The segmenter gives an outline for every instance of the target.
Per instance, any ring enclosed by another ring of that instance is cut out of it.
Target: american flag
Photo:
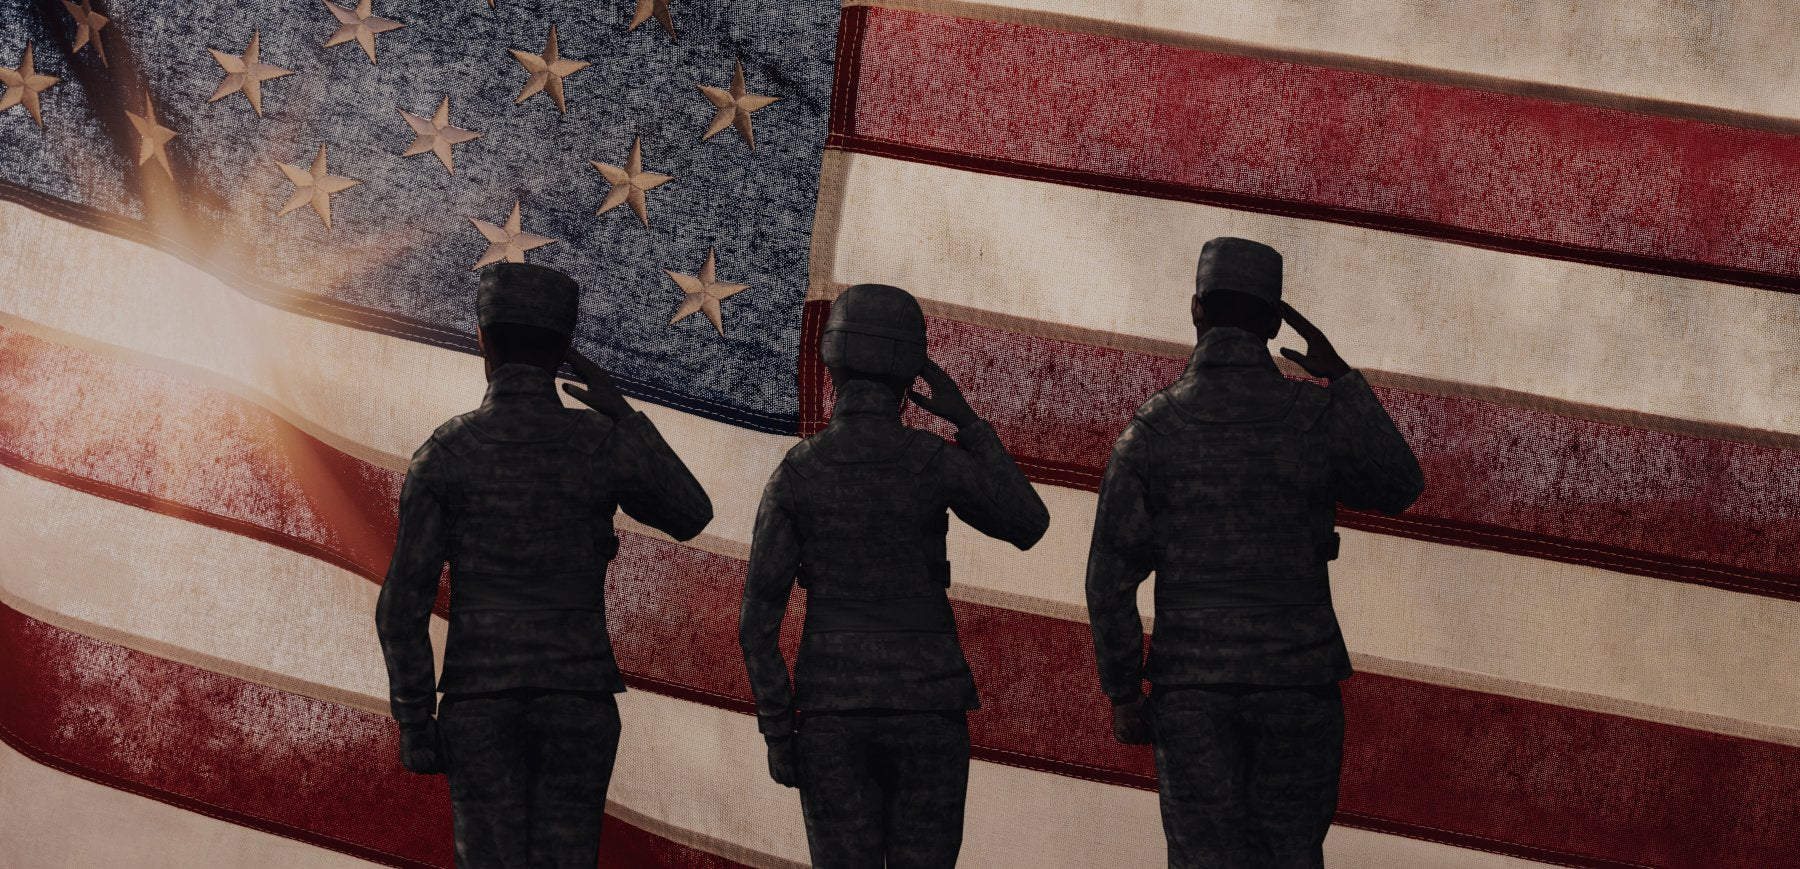
[[[25,866],[451,865],[449,802],[442,780],[401,771],[372,617],[406,458],[438,423],[480,402],[473,269],[498,257],[557,266],[584,286],[577,346],[611,370],[711,493],[718,518],[686,545],[626,521],[608,589],[610,627],[629,685],[601,862],[619,866],[801,865],[808,854],[796,795],[768,780],[735,633],[756,496],[786,448],[823,425],[832,401],[816,343],[834,295],[859,281],[902,285],[925,305],[932,350],[1033,479],[1053,515],[1049,535],[1027,554],[951,523],[958,626],[979,686],[963,866],[1159,866],[1164,851],[1149,749],[1115,744],[1095,675],[1081,589],[1096,487],[1112,442],[1141,401],[1179,374],[1193,338],[1186,310],[1199,244],[1219,234],[1257,238],[1285,254],[1285,294],[1365,373],[1421,458],[1427,493],[1399,518],[1345,511],[1333,592],[1352,656],[1342,800],[1325,850],[1331,867],[1800,867],[1800,139],[1800,18],[1782,4],[1475,0],[1454,4],[1049,0],[822,2],[387,0],[194,4],[162,0],[0,1],[0,752],[0,865]]]

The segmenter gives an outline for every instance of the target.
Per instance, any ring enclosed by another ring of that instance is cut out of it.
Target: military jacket
[[[641,411],[615,421],[591,410],[562,407],[549,371],[528,364],[505,364],[495,368],[480,408],[442,424],[414,454],[402,487],[396,547],[377,606],[376,621],[389,675],[393,716],[404,724],[429,719],[435,706],[429,620],[443,564],[450,563],[450,615],[439,692],[472,693],[524,687],[615,692],[624,690],[607,631],[604,608],[604,570],[618,548],[612,520],[616,508],[681,540],[693,537],[712,519],[710,498]]]
[[[1117,703],[1140,695],[1146,673],[1135,590],[1154,571],[1156,616],[1146,675],[1157,686],[1233,683],[1280,685],[1320,684],[1347,678],[1352,669],[1331,602],[1326,563],[1336,556],[1335,504],[1398,513],[1423,491],[1423,474],[1409,446],[1358,371],[1352,371],[1325,387],[1286,379],[1275,366],[1264,341],[1244,329],[1214,327],[1202,336],[1182,377],[1144,403],[1117,441],[1102,481],[1085,586],[1103,691]]]
[[[791,449],[765,486],[757,514],[740,621],[740,639],[763,733],[773,736],[792,731],[794,711],[969,709],[979,706],[974,683],[956,635],[945,590],[951,577],[944,552],[949,510],[981,532],[1027,550],[1049,526],[1046,507],[986,422],[979,421],[958,430],[956,444],[901,424],[898,397],[884,385],[866,380],[848,380],[842,386],[829,426]],[[806,586],[808,612],[792,680],[777,640],[795,580]]]

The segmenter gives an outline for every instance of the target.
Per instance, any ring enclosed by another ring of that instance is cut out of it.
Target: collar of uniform
[[[544,368],[526,363],[508,363],[496,367],[490,377],[484,398],[484,404],[505,401],[528,401],[545,400],[559,405],[554,386],[554,375]]]
[[[837,385],[839,390],[833,410],[833,418],[852,416],[871,416],[898,419],[900,415],[899,397],[890,389],[881,383],[864,379],[849,379]]]
[[[1254,334],[1242,328],[1219,326],[1210,329],[1199,338],[1186,370],[1189,374],[1202,367],[1249,367],[1278,370],[1268,350],[1268,342]]]

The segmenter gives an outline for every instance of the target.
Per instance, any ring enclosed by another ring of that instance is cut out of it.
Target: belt
[[[1279,579],[1267,577],[1252,577],[1189,579],[1159,576],[1155,587],[1154,600],[1158,611],[1182,609],[1225,607],[1318,605],[1331,603],[1329,583],[1321,570],[1320,576],[1297,579]]]
[[[500,610],[581,610],[604,611],[604,568],[559,574],[526,574],[460,573],[453,570],[451,578],[451,614]]]
[[[910,597],[870,599],[809,596],[803,630],[805,634],[837,632],[908,632],[955,633],[954,617],[946,594],[939,593]]]
[[[1334,532],[1320,542],[1316,548],[1317,568],[1302,576],[1249,576],[1187,575],[1172,571],[1167,576],[1159,570],[1154,595],[1157,610],[1226,607],[1312,605],[1331,604],[1330,589],[1325,564],[1338,556],[1340,537]]]
[[[908,596],[925,593],[948,587],[951,581],[950,563],[947,561],[822,565],[806,563],[800,564],[797,581],[802,588],[809,589],[822,578],[827,579],[827,587],[834,585],[832,575],[854,574],[856,583],[863,587],[881,588],[891,594]]]

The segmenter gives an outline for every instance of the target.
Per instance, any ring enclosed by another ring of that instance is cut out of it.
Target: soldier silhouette
[[[1360,373],[1347,366],[1320,331],[1280,299],[1281,257],[1272,247],[1223,236],[1203,245],[1191,309],[1199,339],[1183,376],[1143,404],[1116,443],[1101,484],[1086,581],[1101,687],[1113,703],[1115,736],[1124,743],[1154,742],[1169,867],[1322,868],[1322,846],[1337,803],[1344,723],[1338,683],[1353,673],[1331,602],[1326,563],[1336,557],[1335,503],[1397,514],[1422,492],[1423,476],[1412,452]],[[1307,352],[1281,351],[1329,387],[1290,381],[1280,374],[1267,349],[1284,319],[1307,342]],[[1155,622],[1146,675],[1135,589],[1154,570]]]
[[[403,484],[395,550],[375,614],[390,681],[392,713],[401,731],[401,763],[414,773],[448,773],[459,867],[595,867],[606,796],[621,728],[614,694],[624,689],[606,629],[603,576],[619,544],[612,527],[614,507],[683,541],[700,532],[713,516],[708,496],[646,417],[626,404],[605,371],[569,348],[578,308],[578,286],[569,276],[542,266],[500,262],[481,271],[477,305],[488,386],[480,408],[444,422],[414,454]],[[428,625],[441,567],[449,561],[452,597],[437,716]],[[563,387],[594,410],[564,409],[555,391],[554,372],[565,354],[589,388]]]
[[[953,867],[960,849],[969,764],[966,710],[978,707],[975,685],[959,643],[947,593],[951,570],[945,552],[948,508],[979,531],[1028,550],[1048,528],[1048,511],[992,430],[967,404],[953,380],[927,358],[922,310],[910,294],[893,286],[866,284],[850,287],[835,301],[819,351],[838,393],[829,426],[792,448],[767,482],[757,514],[740,621],[740,637],[774,781],[799,788],[812,860],[816,867]],[[807,611],[792,684],[777,638],[795,579],[807,590]],[[958,425],[956,445],[900,422],[906,395],[921,407]],[[916,376],[923,376],[931,396],[907,391]]]

